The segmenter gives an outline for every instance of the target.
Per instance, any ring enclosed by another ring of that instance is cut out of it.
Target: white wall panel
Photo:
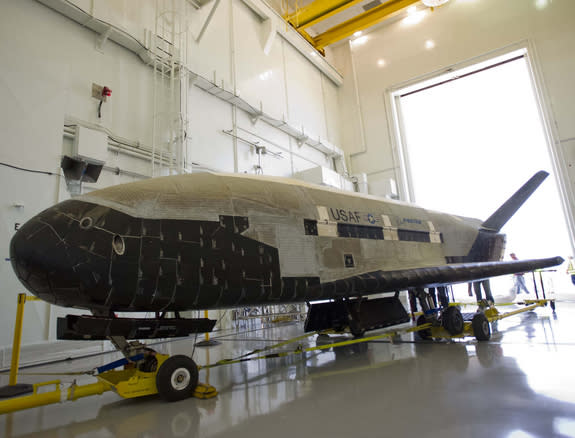
[[[345,150],[346,154],[353,154],[359,152],[364,149],[363,132],[363,126],[361,122],[361,107],[358,103],[357,89],[354,74],[352,59],[348,50],[348,45],[346,42],[345,46],[340,46],[335,50],[331,51],[334,64],[338,65],[345,79],[343,84],[338,90],[338,99],[337,103],[338,113],[341,122],[339,131],[340,141],[338,144],[345,145]]]
[[[232,109],[230,105],[208,94],[192,85],[189,95],[189,127],[187,147],[187,160],[201,164],[218,171],[234,172],[233,139],[221,131],[232,129]]]
[[[561,147],[566,163],[569,174],[570,181],[575,181],[575,137],[565,139],[561,144]]]
[[[27,38],[23,35],[13,41],[11,36],[20,34],[20,27],[17,20],[9,19],[4,15],[0,20],[0,40],[11,40],[11,44],[0,44],[0,56],[3,60],[0,75],[0,130],[2,134],[0,153],[1,160],[31,167],[38,167],[52,171],[59,167],[66,85],[68,81],[68,69],[62,66],[34,42],[34,38]],[[18,10],[13,12],[18,18]],[[40,148],[42,153],[36,153]]]
[[[75,0],[73,2],[88,12],[93,7],[93,14],[99,17],[99,18],[120,28],[139,38],[143,38],[144,34],[143,29],[149,29],[154,30],[156,21],[156,3],[162,4],[154,0],[138,0],[136,8],[132,0],[115,0],[111,2],[101,1],[94,1],[89,5],[80,6],[80,3],[88,3]]]
[[[291,139],[292,143],[292,150],[294,154],[294,173],[314,167],[318,165],[323,166],[328,168],[332,168],[332,164],[330,159],[326,158],[324,154],[309,147],[304,145],[298,145],[295,140]]]
[[[286,78],[288,94],[288,117],[291,123],[296,126],[303,126],[309,134],[316,137],[327,138],[326,123],[322,92],[320,72],[289,44],[283,43],[286,66]]]
[[[71,79],[67,84],[68,90],[66,114],[94,124],[101,124],[117,135],[151,145],[154,109],[153,84],[152,70],[148,68],[135,56],[127,56],[126,50],[111,42],[106,43],[103,54],[92,49],[94,34],[86,30],[84,36],[67,45],[70,55],[86,51],[85,61],[79,62],[72,55],[61,61],[69,70]],[[93,82],[112,89],[112,95],[102,106],[100,120],[97,114],[98,100],[91,98],[91,88]]]
[[[300,172],[311,168],[316,167],[316,165],[308,159],[307,155],[305,156],[301,154],[297,154],[296,156],[295,153],[293,159],[294,165],[294,173]]]
[[[325,155],[306,145],[298,145],[294,139],[261,121],[254,124],[246,115],[240,112],[237,119],[237,136],[259,146],[264,146],[272,153],[281,154],[281,158],[274,157],[270,154],[262,156],[262,166],[264,174],[269,175],[291,177],[296,172],[318,166],[331,167],[331,162]],[[255,173],[254,166],[259,162],[254,147],[238,141],[239,172]]]
[[[286,112],[286,105],[285,82],[283,65],[282,42],[280,37],[276,35],[269,54],[264,53],[263,49],[266,41],[267,35],[260,18],[242,2],[234,2],[234,22],[236,65],[237,89],[241,97],[255,107],[277,119],[285,118]]]
[[[202,27],[207,19],[214,2],[209,3],[198,11],[190,15],[190,37],[188,41],[188,54],[187,59],[190,70],[222,86],[229,91],[233,91],[233,86],[229,29],[231,25],[231,0],[221,0],[219,5],[200,42],[195,41]]]
[[[79,8],[91,13],[92,10],[95,5],[93,4],[96,3],[92,0],[70,0],[71,4],[72,3]]]
[[[0,186],[9,189],[4,191],[0,205],[0,250],[2,257],[0,264],[0,278],[2,278],[2,287],[0,293],[0,346],[6,346],[11,345],[15,320],[18,293],[27,292],[24,287],[17,279],[13,272],[11,264],[7,259],[9,255],[9,242],[15,232],[15,225],[24,223],[31,217],[43,209],[54,203],[58,181],[58,177],[36,174],[24,173],[20,171],[1,167],[0,172]],[[46,333],[45,329],[47,305],[40,303],[26,306],[23,336],[23,343],[27,344],[44,340]],[[20,208],[14,206],[15,203],[23,204]]]
[[[262,161],[261,166],[265,175],[291,176],[290,140],[288,135],[272,127],[264,122],[259,121],[254,124],[247,115],[239,110],[237,120],[237,136],[259,146],[263,146],[272,153],[281,154],[281,158],[273,157],[272,154],[262,156]],[[258,164],[258,157],[255,151],[255,147],[238,140],[238,172],[251,174],[255,173],[254,166]]]
[[[326,119],[326,125],[327,139],[332,143],[336,145],[341,144],[340,137],[340,115],[338,99],[338,94],[339,88],[324,76],[321,76],[321,80],[323,95],[324,111]]]
[[[16,82],[26,89],[24,93],[37,93],[37,105],[43,98],[43,94],[50,93],[66,100],[66,113],[92,123],[103,123],[116,134],[146,143],[151,143],[151,123],[153,111],[152,95],[149,91],[152,85],[152,70],[144,67],[137,57],[110,41],[104,45],[102,51],[95,50],[98,37],[94,32],[81,27],[55,12],[35,2],[22,2],[18,9],[14,7],[18,2],[8,1],[2,7],[13,8],[13,15],[5,14],[1,17],[3,40],[11,43],[1,46],[0,50],[9,51],[12,59]],[[112,97],[102,106],[102,119],[97,118],[98,101],[91,97],[91,87],[93,82],[108,86],[113,90]],[[30,17],[39,17],[34,26],[35,32],[22,32],[22,26],[25,21],[24,9]],[[10,75],[10,67],[6,68],[0,74]],[[53,114],[62,114],[54,108]],[[11,105],[2,105],[5,110]],[[80,7],[87,6],[80,3]]]
[[[65,85],[68,79],[68,71],[64,69],[40,47],[31,44],[31,39],[24,37],[13,39],[13,35],[21,35],[21,20],[26,20],[25,11],[13,8],[14,4],[6,4],[7,14],[0,14],[0,41],[11,41],[11,44],[0,44],[0,55],[3,60],[0,72],[0,123],[1,140],[0,161],[27,168],[58,172],[62,139],[63,113],[65,101]],[[57,201],[58,177],[28,173],[4,167],[0,168],[0,186],[3,190],[0,214],[0,250],[3,255],[0,265],[0,276],[2,283],[0,302],[1,316],[0,345],[9,345],[12,341],[14,318],[18,293],[25,292],[24,288],[16,278],[9,261],[9,242],[15,231],[15,224],[24,222],[37,213]],[[23,334],[23,343],[29,343],[45,338],[46,304],[29,307],[25,317],[26,329]],[[14,207],[16,203],[24,204],[21,208]]]

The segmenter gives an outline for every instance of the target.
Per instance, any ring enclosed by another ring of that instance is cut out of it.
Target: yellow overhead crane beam
[[[328,18],[350,7],[363,1],[364,0],[316,0],[306,6],[298,9],[294,13],[285,15],[286,22],[287,21],[298,30],[304,29]]]
[[[364,30],[376,24],[410,6],[420,1],[418,0],[390,0],[364,13],[354,17],[340,24],[335,26],[321,34],[313,38],[315,48],[322,49],[327,46],[350,36],[355,32]]]
[[[421,0],[389,0],[382,4],[329,29],[323,33],[312,38],[312,44],[316,49],[321,50],[327,46],[350,36],[354,33],[358,31],[364,30],[396,14],[402,10],[420,1]],[[317,0],[304,9],[306,9],[318,2],[327,2],[327,0]],[[314,18],[314,23],[321,21],[325,16]],[[342,3],[343,0],[336,1],[332,3]],[[301,34],[304,30],[299,29]]]

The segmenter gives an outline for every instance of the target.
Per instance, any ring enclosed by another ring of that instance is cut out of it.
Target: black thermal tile
[[[146,219],[142,219],[141,226],[141,235],[149,237],[160,237],[161,229],[161,220]]]

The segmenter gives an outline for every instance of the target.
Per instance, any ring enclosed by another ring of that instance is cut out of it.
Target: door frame
[[[566,220],[570,242],[571,250],[575,255],[575,216],[573,210],[575,199],[571,186],[566,161],[561,147],[560,138],[558,134],[545,85],[538,60],[535,45],[528,40],[523,40],[519,42],[414,78],[394,85],[384,91],[384,103],[391,120],[390,130],[392,150],[399,162],[398,188],[401,199],[411,202],[415,200],[409,155],[407,148],[404,120],[400,102],[401,96],[407,93],[438,84],[447,80],[510,60],[522,55],[526,62],[531,83],[543,128],[546,142],[564,216]]]

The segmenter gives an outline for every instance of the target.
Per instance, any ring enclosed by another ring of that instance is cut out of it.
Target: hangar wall
[[[366,43],[350,47],[349,42],[335,47],[332,52],[332,62],[344,75],[345,81],[340,90],[341,119],[347,121],[342,127],[342,146],[350,158],[350,172],[366,172],[369,179],[370,193],[384,196],[388,179],[401,180],[398,162],[391,139],[390,129],[392,122],[385,105],[388,89],[411,79],[434,72],[444,71],[450,66],[526,40],[534,50],[540,68],[543,90],[547,97],[553,133],[565,160],[565,186],[569,192],[575,182],[575,172],[572,165],[575,160],[575,126],[572,122],[575,111],[575,88],[571,83],[575,73],[575,60],[572,55],[575,48],[575,2],[568,0],[555,0],[551,2],[516,0],[454,0],[426,15],[420,23],[407,26],[400,20],[385,24],[367,33]],[[429,39],[436,43],[434,49],[426,49],[425,42]],[[571,207],[575,205],[571,193],[567,193]],[[384,66],[377,65],[380,58],[385,60]]]
[[[82,25],[49,8],[35,0],[7,0],[0,3],[0,144],[0,162],[54,174],[33,173],[1,166],[2,208],[0,224],[0,247],[4,255],[0,269],[0,367],[8,366],[17,295],[23,288],[14,275],[8,259],[9,242],[17,223],[22,223],[43,209],[70,197],[59,168],[61,156],[70,152],[75,126],[79,124],[106,129],[115,136],[135,144],[148,145],[152,143],[154,116],[165,109],[154,105],[154,72],[137,54],[109,40],[98,46],[99,35],[88,29],[91,21],[100,20],[111,24],[135,40],[145,40],[147,29],[154,29],[156,1],[139,1],[137,9],[130,0],[64,1],[59,3],[80,8],[91,16]],[[262,30],[262,19],[246,3],[258,1],[221,0],[199,44],[194,40],[205,21],[214,2],[199,10],[191,9],[188,16],[192,36],[188,40],[188,69],[218,84],[223,90],[236,92],[241,98],[270,115],[338,145],[339,137],[337,86],[311,60],[278,32],[267,56],[263,50],[266,32]],[[263,156],[262,166],[265,174],[288,176],[295,172],[320,165],[333,167],[332,159],[262,121],[253,123],[246,113],[202,90],[191,80],[187,93],[189,122],[184,156],[204,168],[219,171],[253,173],[258,160],[253,146],[223,132],[228,131],[237,137],[265,146],[283,157]],[[83,186],[85,190],[136,180],[151,173],[150,160],[133,156],[109,147],[106,165],[112,169],[103,172],[97,184]],[[26,306],[23,345],[30,345],[55,340],[56,317],[66,311],[37,301]],[[111,87],[113,96],[102,106],[102,119],[97,118],[97,101],[91,97],[92,82]],[[45,358],[62,356],[71,343],[45,351]],[[23,362],[32,358],[24,350]]]

